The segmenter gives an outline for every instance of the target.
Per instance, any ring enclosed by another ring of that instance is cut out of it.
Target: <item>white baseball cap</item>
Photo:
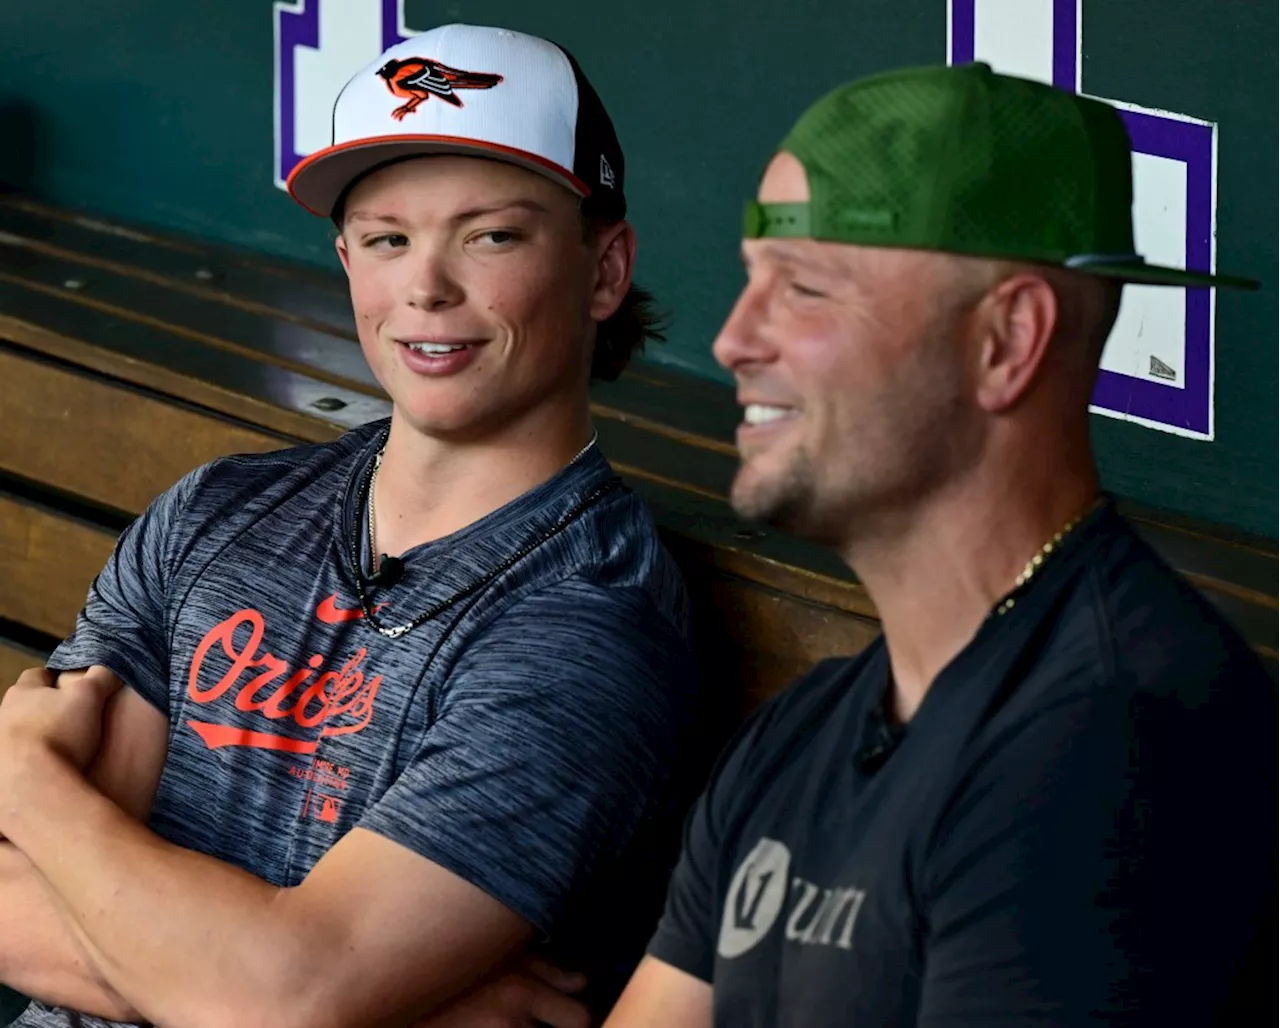
[[[392,47],[355,76],[341,89],[333,108],[331,145],[302,159],[286,181],[291,196],[314,214],[331,217],[354,181],[381,165],[409,157],[442,154],[478,156],[510,162],[551,178],[584,198],[584,211],[599,217],[622,218],[627,211],[623,192],[624,160],[614,129],[600,99],[571,55],[561,47],[538,37],[500,28],[450,24],[422,33]]]

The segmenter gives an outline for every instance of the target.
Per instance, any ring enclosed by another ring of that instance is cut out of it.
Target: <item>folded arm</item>
[[[473,885],[392,842],[357,828],[333,848],[297,888],[283,890],[219,861],[164,842],[95,790],[65,762],[52,758],[36,769],[27,785],[33,800],[0,826],[30,858],[75,917],[76,924],[96,951],[104,977],[151,1021],[198,1026],[374,1024],[428,1013],[470,986],[530,939],[530,926]]]
[[[108,983],[97,964],[101,956],[79,939],[66,909],[28,859],[14,844],[0,841],[0,983],[52,1005],[64,1006],[114,1020],[135,1021],[139,1015]],[[124,688],[113,697],[105,713],[103,743],[88,776],[93,785],[115,801],[126,815],[141,820],[147,817],[167,751],[168,720],[131,689]],[[68,682],[81,672],[67,672],[60,678]]]

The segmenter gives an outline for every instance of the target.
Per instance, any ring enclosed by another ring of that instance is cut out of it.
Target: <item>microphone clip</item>
[[[404,562],[400,558],[383,554],[379,558],[377,571],[368,578],[370,584],[379,587],[390,587],[399,582],[404,573]]]

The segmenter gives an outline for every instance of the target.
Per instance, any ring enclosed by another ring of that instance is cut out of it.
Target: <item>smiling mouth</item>
[[[417,353],[430,356],[438,356],[445,355],[462,350],[473,344],[464,342],[452,343],[422,342],[406,342],[401,344]]]
[[[745,424],[752,426],[759,426],[769,424],[790,417],[796,413],[794,408],[783,407],[760,404],[747,404],[744,409],[743,420]]]

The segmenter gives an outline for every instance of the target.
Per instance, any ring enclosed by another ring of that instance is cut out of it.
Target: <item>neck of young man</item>
[[[453,534],[507,504],[561,472],[591,441],[593,431],[587,398],[578,403],[548,411],[536,411],[489,432],[465,439],[441,438],[419,430],[397,412],[393,413],[391,428],[374,488],[377,546],[378,552],[398,556],[410,548]]]
[[[891,668],[889,708],[899,722],[911,719],[937,676],[969,643],[996,606],[1011,592],[1029,560],[1074,518],[1085,512],[1098,496],[1096,469],[1087,450],[1069,459],[992,463],[928,496],[912,508],[869,520],[892,528],[864,533],[842,548],[842,554],[869,593],[880,616]]]

